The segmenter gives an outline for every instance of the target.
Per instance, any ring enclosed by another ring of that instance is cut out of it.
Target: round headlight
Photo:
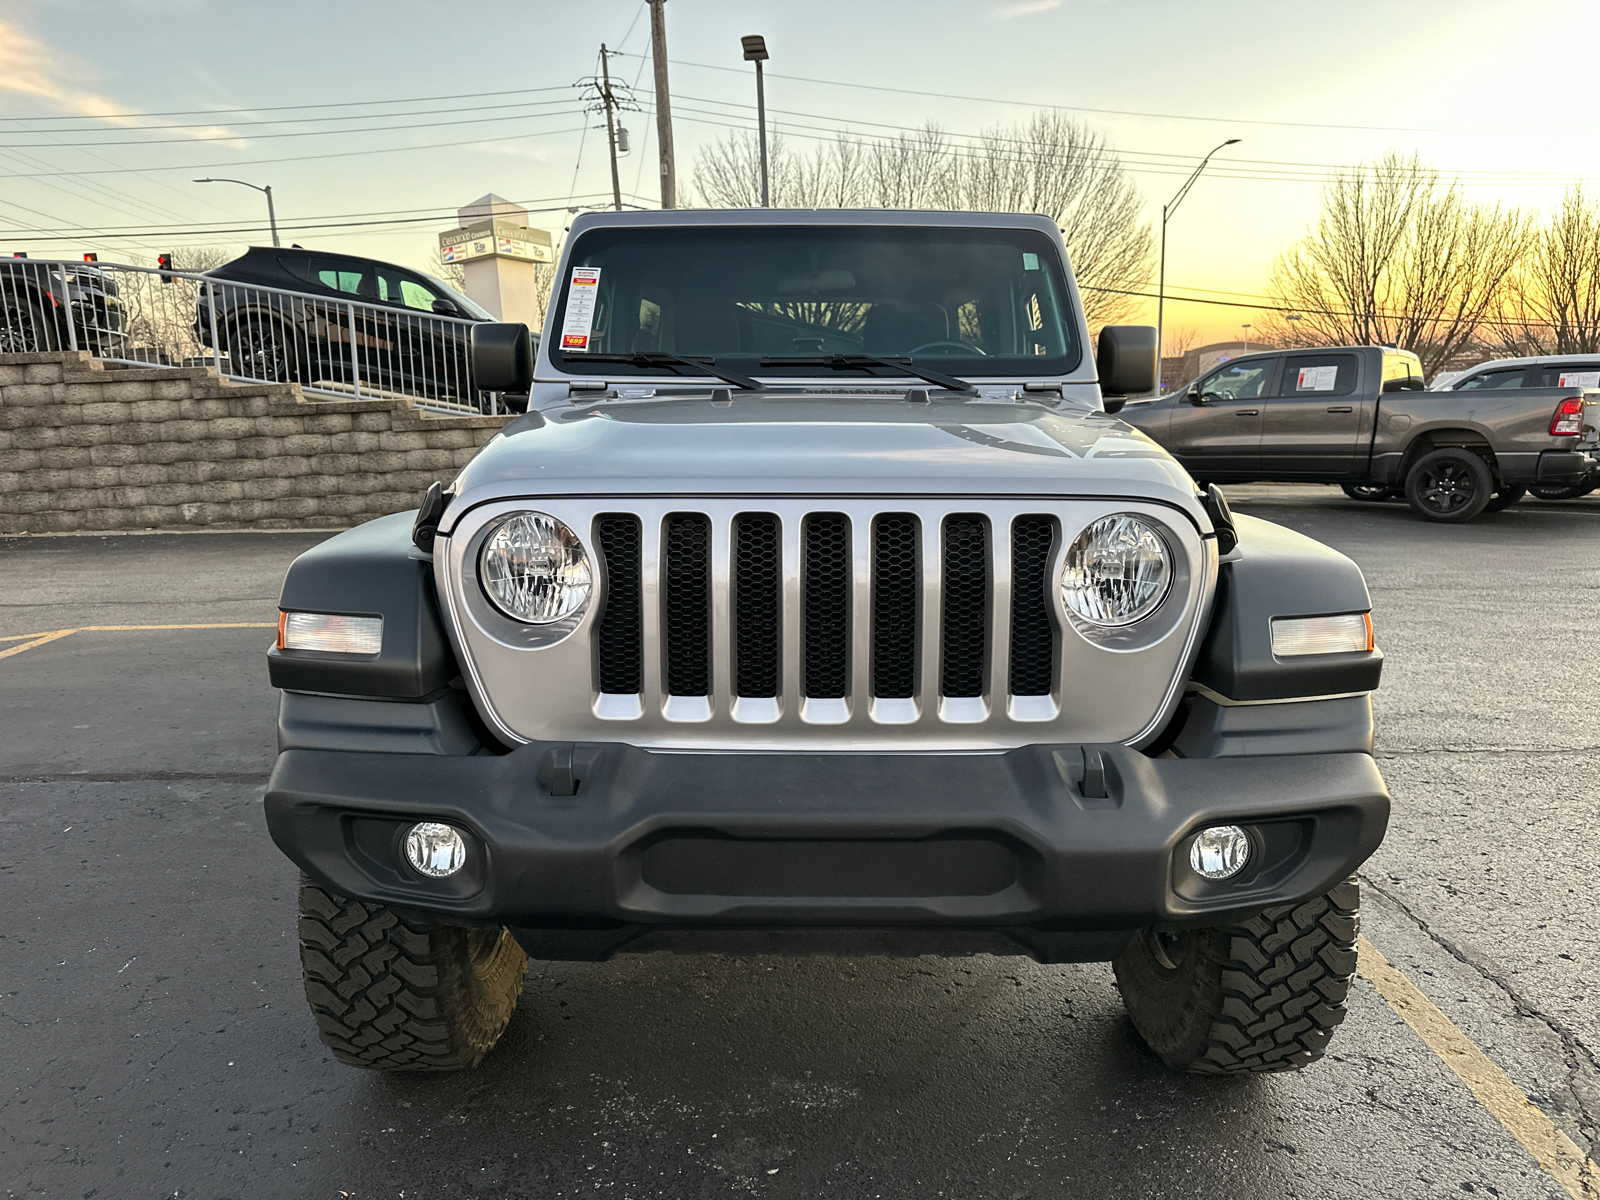
[[[592,569],[587,555],[577,535],[561,521],[540,512],[517,513],[502,523],[486,541],[480,555],[480,577],[486,595],[499,611],[516,620],[531,624],[549,624],[578,612],[588,602],[592,587]]]
[[[1149,616],[1161,603],[1170,588],[1173,575],[1171,556],[1166,544],[1152,523],[1130,514],[1117,514],[1097,519],[1079,534],[1067,551],[1061,583],[1063,601],[1071,613],[1091,624],[1104,627],[1127,626]]]

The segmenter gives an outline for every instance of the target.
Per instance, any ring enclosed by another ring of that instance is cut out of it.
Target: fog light
[[[442,823],[424,822],[413,826],[406,837],[405,848],[410,865],[423,875],[440,878],[452,875],[460,870],[465,863],[466,847],[463,838],[456,829]]]
[[[1239,873],[1247,864],[1250,853],[1250,843],[1247,834],[1237,826],[1227,825],[1209,828],[1201,832],[1192,843],[1189,857],[1191,866],[1195,872],[1205,878],[1213,880],[1227,879]]]

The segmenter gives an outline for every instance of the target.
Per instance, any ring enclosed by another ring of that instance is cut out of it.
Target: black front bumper
[[[714,934],[777,939],[802,931],[855,931],[868,936],[868,949],[901,939],[916,952],[933,949],[928,935],[1000,934],[1026,953],[1052,961],[1113,957],[1134,928],[1210,924],[1322,893],[1348,875],[1378,847],[1386,827],[1390,800],[1371,756],[1355,752],[1205,759],[1153,759],[1114,745],[1087,748],[1041,744],[998,753],[655,753],[620,744],[532,744],[502,757],[294,749],[281,753],[265,796],[267,823],[278,846],[310,875],[337,891],[461,924],[507,925],[537,957],[603,958],[622,948],[714,948]],[[445,821],[470,834],[467,864],[456,877],[428,880],[404,863],[404,834],[419,820]],[[1188,840],[1204,826],[1227,823],[1247,827],[1255,849],[1243,874],[1223,882],[1206,881],[1188,868]]]

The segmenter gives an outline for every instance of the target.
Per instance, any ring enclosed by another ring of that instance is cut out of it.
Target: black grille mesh
[[[667,516],[665,521],[661,575],[666,694],[704,697],[710,694],[710,624],[711,618],[709,520],[704,514],[676,513]]]
[[[642,691],[641,543],[639,518],[630,514],[600,514],[595,521],[595,537],[604,565],[606,586],[603,609],[595,634],[598,690],[605,693],[636,694]]]
[[[873,645],[872,694],[882,698],[911,698],[914,694],[918,641],[916,625],[917,596],[921,584],[917,518],[910,514],[882,514],[875,520],[873,545],[872,628]]]
[[[1021,696],[1038,696],[1051,694],[1054,672],[1054,630],[1048,599],[1047,572],[1055,534],[1055,519],[1046,515],[1025,515],[1017,518],[1012,527],[1012,578],[1009,686],[1011,694]]]
[[[734,631],[735,695],[754,698],[770,698],[778,695],[781,624],[780,532],[779,519],[772,514],[740,514],[734,522],[732,612]]]
[[[851,561],[848,517],[838,513],[818,513],[807,516],[803,531],[802,587],[804,666],[803,695],[821,699],[841,698],[846,695],[849,675],[848,651],[849,599],[851,583]]]
[[[945,519],[943,532],[942,655],[942,695],[955,698],[976,697],[983,695],[989,579],[986,520],[979,514],[952,514]]]

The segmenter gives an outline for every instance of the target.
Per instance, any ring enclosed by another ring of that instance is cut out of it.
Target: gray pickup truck
[[[1198,480],[1219,482],[1290,481],[1339,483],[1356,500],[1403,494],[1416,512],[1437,521],[1460,522],[1516,502],[1531,485],[1558,486],[1582,481],[1594,469],[1596,390],[1577,386],[1424,391],[1419,360],[1408,351],[1369,346],[1264,352],[1237,357],[1169,396],[1131,400],[1120,415],[1169,450]]]
[[[280,690],[279,755],[264,800],[270,835],[301,871],[299,940],[308,1000],[323,1040],[344,1063],[380,1070],[470,1067],[494,1045],[515,1011],[528,959],[597,961],[640,952],[1014,954],[1051,964],[1110,961],[1135,1029],[1175,1069],[1240,1073],[1294,1069],[1319,1059],[1340,1020],[1356,962],[1357,869],[1382,841],[1390,802],[1373,758],[1371,694],[1381,674],[1364,580],[1351,560],[1295,532],[1230,512],[1161,448],[1104,410],[1155,383],[1154,329],[1111,327],[1094,354],[1060,231],[1043,217],[915,212],[760,210],[583,215],[573,223],[539,348],[520,324],[473,327],[480,385],[529,395],[529,407],[418,508],[335,535],[293,562],[269,675]]]

